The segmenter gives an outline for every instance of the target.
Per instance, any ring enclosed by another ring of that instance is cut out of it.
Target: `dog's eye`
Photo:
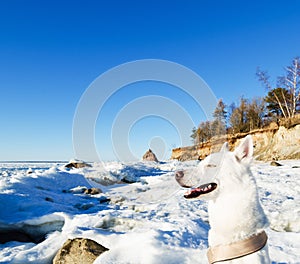
[[[217,167],[217,165],[213,164],[207,164],[206,167],[209,168]]]

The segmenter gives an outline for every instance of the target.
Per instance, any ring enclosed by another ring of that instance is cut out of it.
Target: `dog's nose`
[[[175,176],[176,180],[180,180],[182,177],[183,179],[184,173],[183,171],[177,171],[175,174]]]

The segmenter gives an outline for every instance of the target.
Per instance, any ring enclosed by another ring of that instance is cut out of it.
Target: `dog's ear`
[[[236,157],[238,161],[249,162],[252,160],[253,152],[253,144],[252,137],[249,135],[245,137],[245,138],[237,148],[236,148],[234,152],[235,156]]]
[[[221,152],[225,152],[229,151],[228,143],[226,141],[222,146],[221,150],[219,151]]]

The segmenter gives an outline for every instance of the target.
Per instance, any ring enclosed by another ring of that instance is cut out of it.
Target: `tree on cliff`
[[[208,141],[213,135],[211,126],[212,124],[212,122],[210,121],[206,121],[200,123],[197,129],[195,128],[193,128],[191,137],[192,137],[193,140],[195,145]]]
[[[288,126],[297,122],[297,118],[294,118],[296,114],[300,113],[300,58],[296,57],[292,61],[291,65],[285,68],[285,74],[277,78],[277,82],[276,85],[271,85],[270,78],[267,71],[263,71],[258,68],[256,74],[260,82],[264,85],[268,92],[265,98],[256,98],[249,100],[241,97],[238,107],[233,103],[227,108],[222,99],[220,99],[213,114],[214,119],[211,121],[201,122],[198,127],[193,129],[191,137],[192,137],[195,145],[209,140],[214,136],[225,134],[226,132],[234,134],[248,132],[254,129],[261,128],[267,125],[272,121],[278,121],[281,117],[286,118],[287,123],[285,124]]]
[[[246,120],[247,101],[246,99],[242,97],[240,100],[240,104],[237,108],[233,105],[232,104],[231,115],[229,120],[230,126],[231,124],[232,132],[235,133],[246,132],[247,127]]]
[[[290,116],[288,117],[294,117],[295,115],[298,111],[297,107],[299,103],[300,97],[300,58],[296,56],[292,61],[291,65],[286,67],[285,70],[285,75],[281,76],[278,78],[278,82],[281,86],[286,88],[288,90],[289,94],[289,103],[290,107],[289,112]]]
[[[202,143],[208,141],[213,135],[211,127],[211,122],[209,121],[204,122],[200,123],[199,128],[199,133],[198,131],[199,138],[199,142]]]
[[[198,140],[198,129],[195,127],[193,127],[191,136],[189,137],[191,137],[194,144],[195,145],[199,143]]]
[[[246,123],[249,131],[263,127],[264,123],[264,116],[266,115],[265,110],[265,101],[261,98],[255,98],[248,102],[246,113]]]
[[[231,129],[232,133],[239,133],[248,132],[254,129],[260,128],[263,126],[264,122],[263,122],[265,114],[265,101],[261,98],[255,98],[251,100],[248,100],[242,97],[239,105],[237,108],[233,103],[231,106],[231,114],[229,120],[230,126],[231,124]]]
[[[267,72],[268,71],[263,71],[258,68],[256,74],[259,80],[265,87],[269,91],[268,95],[269,107],[268,107],[271,112],[281,115],[286,118],[291,118],[295,116],[295,114],[299,112],[300,90],[300,57],[295,57],[292,61],[290,66],[285,67],[285,74],[277,78],[277,82],[276,87],[272,87],[270,80],[269,82],[270,77]],[[277,109],[271,109],[272,105]]]
[[[285,98],[289,98],[290,96],[288,90],[287,90],[284,88],[275,88],[268,92],[268,93],[265,98],[265,102],[267,103],[267,106],[266,106],[269,112],[280,118],[280,117],[284,117],[284,113],[282,109],[282,106],[285,105]]]
[[[214,135],[222,135],[226,133],[226,119],[227,115],[226,106],[223,101],[224,100],[220,99],[214,111],[213,115],[214,119],[212,123],[211,124],[211,130],[212,130]]]
[[[201,122],[198,127],[197,129],[193,128],[191,136],[195,145],[201,143],[205,142],[209,140],[214,136],[218,135],[222,135],[226,133],[226,114],[227,116],[226,106],[223,101],[224,100],[220,99],[214,111],[213,115],[214,119],[211,121]]]

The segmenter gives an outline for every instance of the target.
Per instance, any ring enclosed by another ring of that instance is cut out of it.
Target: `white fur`
[[[195,187],[207,183],[213,182],[218,184],[217,188],[210,193],[200,196],[199,199],[204,199],[209,200],[208,210],[209,216],[209,220],[211,228],[209,232],[209,246],[226,245],[247,238],[264,230],[268,225],[268,221],[260,204],[255,180],[250,170],[250,165],[253,153],[253,145],[251,136],[247,136],[239,146],[232,153],[228,149],[228,143],[224,144],[220,152],[212,154],[202,161],[195,170],[188,172],[183,172],[181,179],[177,179],[181,185]],[[226,261],[222,263],[249,263],[253,264],[260,263],[270,263],[267,244],[264,248],[257,252],[231,261]]]

